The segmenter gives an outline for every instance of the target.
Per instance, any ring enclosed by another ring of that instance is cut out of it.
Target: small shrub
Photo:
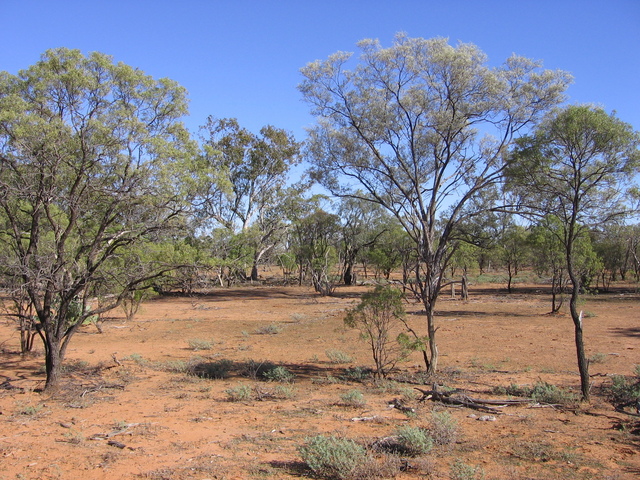
[[[267,380],[272,381],[284,383],[290,383],[294,380],[295,376],[284,367],[278,366],[264,372],[263,375]]]
[[[325,353],[330,362],[334,364],[344,364],[349,363],[353,361],[352,357],[345,353],[341,351],[333,349],[325,350]]]
[[[403,426],[397,429],[395,433],[398,439],[399,452],[411,456],[418,456],[428,453],[432,448],[434,443],[433,439],[425,429],[419,427]]]
[[[295,398],[296,394],[294,389],[286,385],[279,385],[275,387],[274,391],[274,395],[276,398],[283,399],[290,399]]]
[[[228,401],[233,402],[248,401],[252,399],[252,390],[249,386],[245,385],[241,385],[230,388],[224,391],[227,396]]]
[[[574,393],[545,382],[537,382],[531,390],[529,396],[537,402],[543,403],[565,405],[570,405],[578,403],[578,397]]]
[[[305,445],[299,448],[299,451],[303,460],[313,472],[320,476],[342,480],[353,478],[357,471],[369,462],[369,457],[365,449],[351,440],[332,436],[326,436],[321,435],[308,439]]]
[[[460,460],[456,460],[451,466],[450,473],[450,480],[482,480],[484,477],[484,473],[481,467],[475,467],[466,464]]]
[[[340,395],[341,403],[344,406],[350,407],[357,408],[363,407],[366,403],[363,394],[358,390],[351,390],[347,392]]]
[[[193,372],[197,377],[212,379],[224,379],[228,377],[233,367],[233,361],[226,359],[222,359],[214,362],[202,362],[193,366]]]
[[[607,359],[607,355],[603,353],[595,353],[589,358],[589,362],[595,364],[600,364],[604,363]]]
[[[191,370],[191,366],[188,362],[179,360],[174,360],[170,361],[164,362],[154,365],[154,367],[163,371],[171,373],[187,373]]]
[[[279,333],[282,331],[282,327],[279,325],[275,324],[271,324],[269,325],[260,327],[255,330],[255,333],[261,335],[274,335]]]
[[[457,440],[458,434],[458,428],[457,423],[453,417],[446,411],[439,412],[433,411],[431,415],[431,420],[429,430],[429,432],[434,442],[438,445],[451,445]]]
[[[189,348],[194,351],[205,350],[211,350],[215,343],[213,340],[194,339],[190,339],[188,342]]]
[[[618,406],[622,406],[630,404],[636,401],[640,398],[640,370],[639,366],[636,366],[636,378],[628,378],[622,375],[614,375],[612,378],[612,384],[609,390],[609,394],[613,403]]]
[[[265,379],[265,373],[272,370],[276,368],[276,366],[274,363],[267,361],[261,361],[249,360],[245,365],[243,374],[256,381]]]
[[[373,374],[373,370],[358,366],[357,367],[349,368],[345,369],[342,377],[347,381],[351,381],[358,382],[362,383],[371,378]]]

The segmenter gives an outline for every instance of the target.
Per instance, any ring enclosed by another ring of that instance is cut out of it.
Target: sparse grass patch
[[[480,480],[485,479],[484,472],[481,467],[476,467],[466,464],[460,460],[456,460],[450,467],[450,480]]]
[[[557,404],[567,406],[574,405],[578,403],[579,398],[576,394],[569,390],[561,388],[546,382],[538,382],[533,386],[521,386],[513,384],[507,387],[494,387],[493,392],[498,395],[506,395],[523,398],[529,398],[536,402],[540,403]]]
[[[248,401],[252,399],[252,388],[247,385],[238,385],[238,386],[227,389],[223,392],[227,395],[227,401],[233,402]]]
[[[371,379],[373,377],[373,373],[371,369],[363,367],[358,366],[351,368],[345,369],[343,375],[342,373],[342,378],[347,381],[353,381],[361,383]]]
[[[608,357],[606,354],[602,353],[595,353],[590,357],[589,358],[589,362],[593,364],[600,364],[605,363]]]
[[[360,408],[366,405],[366,401],[362,393],[358,390],[350,390],[350,391],[340,394],[340,405],[348,407],[356,408]]]
[[[428,430],[436,445],[451,445],[455,443],[458,437],[459,429],[456,420],[452,417],[448,411],[443,411],[439,412],[434,410],[431,414],[430,426],[429,426]]]
[[[325,353],[330,362],[334,364],[343,364],[350,363],[354,360],[351,356],[339,350],[333,349],[327,349]]]
[[[274,335],[280,333],[282,330],[282,326],[278,324],[271,324],[269,325],[264,326],[257,328],[254,332],[255,334],[262,335]]]
[[[189,339],[188,344],[189,348],[194,351],[211,350],[214,346],[216,342],[214,340],[196,339]]]

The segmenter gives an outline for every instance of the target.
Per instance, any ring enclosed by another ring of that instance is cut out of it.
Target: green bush
[[[474,467],[466,464],[460,460],[456,460],[451,466],[451,471],[450,480],[482,480],[484,477],[484,473],[481,467]]]
[[[233,402],[246,401],[251,400],[252,396],[252,390],[250,386],[244,385],[239,385],[239,386],[228,388],[225,392],[229,401]]]
[[[636,401],[640,398],[640,365],[636,365],[634,373],[635,373],[635,377],[628,378],[622,375],[614,375],[612,378],[612,384],[609,390],[610,397],[613,403],[618,406],[627,405]]]
[[[189,339],[188,342],[189,348],[194,351],[205,350],[211,350],[215,343],[213,340],[193,339]]]
[[[529,395],[532,398],[537,402],[542,403],[565,405],[570,405],[578,403],[578,396],[574,393],[545,382],[538,382],[531,389]]]
[[[341,403],[344,406],[352,407],[357,408],[363,407],[366,403],[363,394],[358,390],[351,390],[347,392],[340,395]]]
[[[325,351],[325,353],[331,363],[336,364],[343,364],[352,362],[353,358],[347,354],[341,351],[333,349],[329,349]]]
[[[429,432],[434,442],[438,445],[452,445],[457,439],[459,431],[456,420],[446,411],[439,412],[433,411],[431,415],[431,423],[429,428]]]
[[[315,474],[329,478],[343,480],[357,478],[358,473],[370,460],[365,448],[348,439],[340,438],[333,436],[326,436],[320,435],[308,439],[305,445],[299,448],[299,451],[303,460]]]
[[[395,434],[398,438],[398,445],[400,453],[412,456],[417,456],[428,453],[432,449],[434,441],[430,434],[425,429],[418,427],[407,426],[398,427]]]
[[[294,380],[295,376],[284,367],[282,366],[278,366],[264,372],[263,373],[263,377],[270,381],[274,381],[284,383],[290,383]]]

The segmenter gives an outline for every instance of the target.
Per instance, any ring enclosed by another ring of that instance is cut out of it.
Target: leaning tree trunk
[[[573,267],[574,263],[573,256],[573,246],[570,242],[567,246],[566,258],[567,264],[567,273],[572,285],[569,309],[574,325],[574,333],[578,365],[581,382],[581,391],[583,400],[588,402],[590,395],[589,361],[586,356],[584,347],[582,313],[578,311],[578,299],[581,286],[580,281]]]

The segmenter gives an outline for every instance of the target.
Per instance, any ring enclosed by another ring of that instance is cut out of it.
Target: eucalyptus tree
[[[554,111],[538,127],[533,135],[519,139],[510,169],[511,189],[521,197],[520,212],[532,216],[552,216],[559,220],[559,228],[554,233],[562,246],[566,270],[572,286],[569,307],[574,326],[575,342],[581,382],[582,397],[588,401],[590,385],[588,369],[589,365],[584,349],[582,313],[578,307],[578,300],[583,283],[578,266],[580,240],[588,238],[590,229],[627,217],[634,211],[633,198],[637,193],[637,188],[631,182],[640,167],[640,136],[626,123],[598,108],[584,105],[573,105]]]
[[[53,389],[58,385],[62,362],[70,340],[85,320],[114,307],[131,291],[170,268],[162,264],[139,265],[133,262],[116,269],[119,256],[135,245],[156,240],[169,230],[180,226],[185,207],[180,172],[188,167],[194,148],[187,131],[179,120],[187,111],[186,91],[170,79],[155,80],[139,70],[120,63],[115,64],[109,56],[97,52],[84,56],[80,51],[61,48],[47,51],[36,64],[14,75],[4,72],[0,74],[0,240],[9,254],[4,263],[3,273],[20,284],[35,312],[37,330],[44,343],[47,379],[45,389]],[[109,305],[99,305],[92,300],[99,288],[107,283],[116,295]]]
[[[310,63],[301,70],[304,78],[299,88],[318,119],[317,125],[310,130],[306,153],[312,165],[312,175],[334,195],[364,199],[382,205],[397,218],[414,243],[417,257],[410,284],[425,307],[429,354],[426,367],[429,374],[436,371],[438,359],[434,310],[447,264],[453,252],[450,241],[457,224],[489,208],[489,191],[500,182],[508,158],[505,153],[513,137],[533,125],[540,115],[561,100],[571,76],[563,72],[542,70],[539,62],[513,55],[497,68],[488,67],[486,55],[473,44],[450,45],[446,39],[410,38],[400,33],[390,48],[384,48],[375,40],[363,40],[358,45],[362,53],[356,60],[351,53],[340,52]]]
[[[204,128],[205,171],[210,177],[211,190],[203,192],[202,215],[211,218],[234,234],[241,232],[253,250],[251,279],[257,279],[258,265],[265,254],[275,246],[286,226],[281,210],[282,203],[286,200],[286,189],[290,170],[299,163],[300,145],[289,132],[272,126],[263,127],[258,136],[240,126],[236,119],[216,119],[210,116]]]

